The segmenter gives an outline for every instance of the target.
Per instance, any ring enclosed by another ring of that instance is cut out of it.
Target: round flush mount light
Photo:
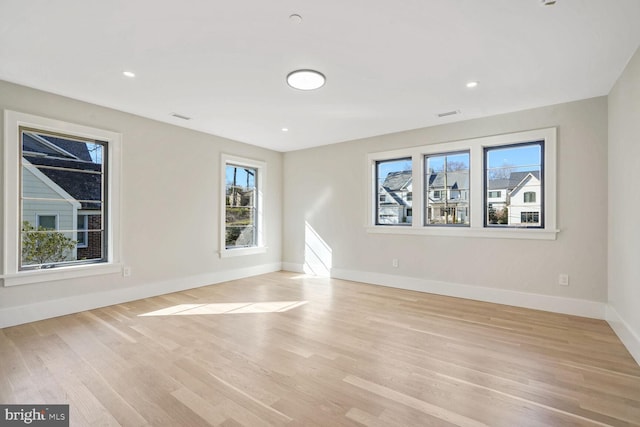
[[[325,83],[326,79],[324,75],[318,71],[307,69],[302,69],[291,72],[286,76],[287,84],[291,87],[300,90],[314,90],[322,87]]]
[[[468,88],[473,88],[477,87],[479,83],[476,81],[471,81],[466,84],[467,89]]]
[[[122,74],[127,77],[129,78],[133,78],[135,77],[135,73],[131,71],[123,71]]]

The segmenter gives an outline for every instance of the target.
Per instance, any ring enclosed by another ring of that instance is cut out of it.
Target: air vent
[[[460,112],[459,110],[455,110],[453,111],[445,112],[437,114],[437,117],[441,118],[444,117],[460,114]]]
[[[191,118],[186,116],[175,113],[171,113],[172,117],[178,118],[184,120],[191,120]]]

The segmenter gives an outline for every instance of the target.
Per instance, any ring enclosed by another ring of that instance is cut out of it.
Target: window
[[[534,192],[525,192],[524,195],[524,203],[535,203],[536,201],[536,193]]]
[[[58,230],[57,221],[58,216],[54,214],[55,215],[44,215],[38,214],[36,217],[36,229],[51,230]]]
[[[225,202],[226,207],[225,236],[225,245],[227,249],[242,247],[251,247],[256,246],[257,226],[257,194],[256,187],[257,169],[238,165],[228,164],[226,167],[226,177],[227,181],[226,185]]]
[[[542,205],[530,206],[536,202],[536,194],[544,192],[544,163],[543,159],[544,151],[544,141],[538,141],[502,146],[485,147],[485,184],[490,188],[500,188],[507,193],[507,199],[503,206],[496,209],[495,205],[489,208],[490,191],[485,201],[485,226],[512,227],[540,227],[544,218]],[[537,210],[536,221],[531,221],[532,215],[522,216],[525,203],[527,212]],[[525,216],[528,221],[522,221]]]
[[[263,162],[223,155],[222,169],[223,173],[223,185],[222,192],[224,196],[222,218],[221,256],[228,256],[258,253],[265,251],[262,213],[264,184],[266,173],[266,166]]]
[[[521,212],[521,223],[539,223],[539,212]]]
[[[557,234],[556,225],[556,127],[449,142],[431,144],[368,154],[368,178],[371,185],[368,195],[367,231],[371,233],[498,238],[533,239],[554,240]],[[399,210],[404,202],[410,210]],[[417,195],[409,200],[407,196],[408,192]],[[381,193],[387,196],[382,203],[380,197]],[[406,186],[406,193],[396,191]],[[388,227],[401,224],[405,227]]]
[[[104,197],[106,168],[107,142],[67,134],[57,133],[21,126],[19,130],[21,142],[22,164],[20,179],[21,185],[20,207],[21,217],[21,270],[48,268],[53,268],[77,263],[96,262],[106,262],[104,247],[91,257],[78,257],[76,250],[78,230],[78,211],[82,209],[94,209],[103,217],[106,206]],[[35,226],[33,221],[34,213],[40,210],[54,213],[50,214],[35,214]],[[102,236],[94,235],[103,242]],[[99,229],[100,234],[105,230]]]
[[[413,216],[408,214],[408,210],[412,208],[412,167],[411,158],[400,158],[391,160],[377,161],[375,165],[376,171],[376,191],[378,203],[376,205],[376,225],[411,225]]]
[[[5,286],[120,272],[118,243],[119,227],[119,157],[121,136],[117,133],[5,110],[4,166],[6,182],[17,184],[7,186],[4,196],[5,221],[4,264],[3,278]],[[80,253],[81,244],[90,245],[92,240],[98,244],[90,255]],[[84,212],[90,212],[99,219],[92,221],[80,219]]]
[[[89,245],[87,243],[88,241],[88,215],[77,215],[77,248],[85,248]]]
[[[433,194],[434,198],[425,197],[426,205],[425,225],[469,225],[469,164],[470,156],[469,152],[429,155],[425,156],[425,182],[426,194]]]

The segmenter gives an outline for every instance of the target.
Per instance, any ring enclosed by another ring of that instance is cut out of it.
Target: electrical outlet
[[[393,259],[392,261],[392,265],[394,268],[398,268],[399,267],[399,263],[398,259]]]
[[[560,274],[558,277],[558,285],[565,286],[569,286],[569,275],[567,274]]]
[[[131,275],[131,267],[129,266],[124,266],[122,270],[122,273],[123,277],[130,277]]]

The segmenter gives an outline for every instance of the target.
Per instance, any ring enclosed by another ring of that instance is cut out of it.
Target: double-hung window
[[[119,272],[118,255],[118,212],[119,198],[118,187],[120,134],[11,111],[5,111],[5,160],[5,223],[4,270],[2,275],[5,286],[92,275]]]
[[[263,190],[266,177],[266,166],[264,162],[227,155],[222,155],[222,189],[223,199],[221,216],[222,220],[221,231],[220,256],[243,255],[266,252],[263,214]]]
[[[489,207],[492,190],[487,190],[485,202],[485,226],[510,227],[536,227],[540,228],[544,226],[544,212],[543,205],[535,200],[542,200],[544,191],[544,140],[510,145],[489,146],[484,148],[484,163],[486,172],[485,183],[488,189],[494,190],[499,189],[507,195],[504,201],[498,204],[493,201]]]
[[[412,222],[413,186],[411,157],[405,158],[393,159],[375,162],[376,190],[376,198],[377,202],[375,207],[376,225],[410,225]]]
[[[556,128],[544,129],[413,147],[368,155],[370,188],[367,231],[373,233],[424,234],[428,235],[528,239],[556,239]],[[412,195],[407,201],[407,193]]]
[[[425,185],[426,190],[424,199],[426,204],[425,225],[459,225],[468,226],[470,218],[469,201],[469,163],[470,157],[468,152],[460,152],[458,153],[434,154],[425,156]]]

